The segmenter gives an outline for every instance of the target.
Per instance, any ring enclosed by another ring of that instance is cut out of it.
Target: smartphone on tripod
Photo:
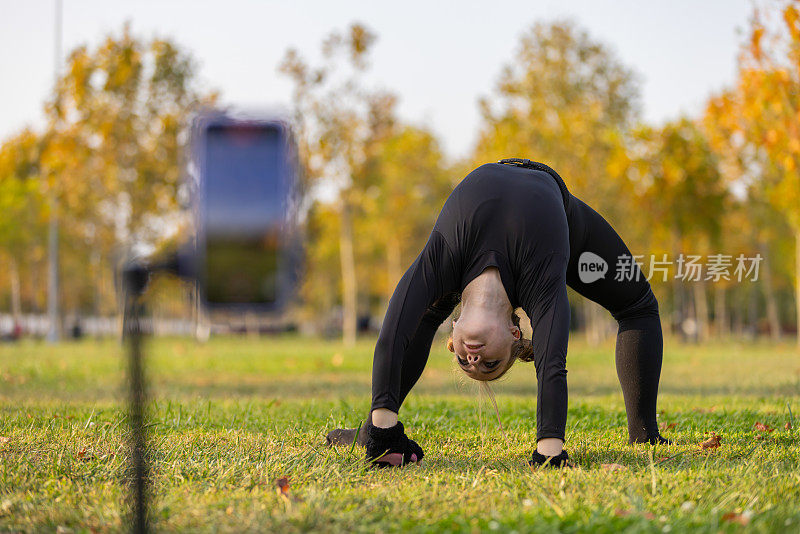
[[[196,239],[194,259],[196,276],[203,305],[211,309],[259,311],[269,312],[282,309],[290,298],[297,279],[302,247],[299,232],[299,166],[296,147],[288,123],[277,119],[235,116],[224,112],[207,112],[194,121],[190,175],[194,180],[195,192],[193,204]]]

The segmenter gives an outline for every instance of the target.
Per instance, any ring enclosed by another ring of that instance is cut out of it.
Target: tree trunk
[[[99,322],[102,313],[103,283],[104,276],[102,276],[101,267],[101,254],[99,249],[96,245],[92,251],[91,257],[92,271],[94,278],[94,282],[93,287],[94,291],[93,314]]]
[[[733,299],[734,305],[732,309],[733,311],[733,326],[736,337],[741,338],[744,336],[744,312],[746,292],[740,287],[736,289],[733,295]]]
[[[758,320],[759,316],[758,311],[758,295],[756,289],[751,287],[752,288],[748,288],[747,321],[747,331],[749,339],[755,339],[758,335]]]
[[[396,236],[389,237],[386,247],[387,259],[387,273],[388,277],[387,292],[387,304],[395,288],[403,274],[401,260],[401,250],[400,243]]]
[[[346,200],[342,202],[340,233],[340,257],[342,276],[343,298],[343,342],[348,346],[354,345],[356,339],[357,321],[357,284],[354,251],[352,222],[349,204]]]
[[[795,295],[796,317],[796,324],[797,330],[796,334],[797,346],[800,351],[800,228],[795,229],[795,245],[796,249],[795,268]]]
[[[729,332],[729,328],[726,303],[726,291],[725,287],[721,285],[717,285],[715,291],[715,326],[716,336],[719,338],[726,338]]]
[[[590,344],[595,345],[601,343],[605,340],[607,333],[606,327],[607,325],[607,320],[604,312],[599,305],[588,299],[584,299],[585,313],[587,321],[587,338]]]
[[[702,343],[707,341],[709,337],[708,307],[706,297],[706,285],[704,281],[700,280],[692,283],[693,291],[695,316],[697,332],[697,341]]]
[[[9,271],[11,290],[11,294],[12,314],[15,327],[20,323],[21,313],[21,296],[19,271],[16,259],[11,256],[9,266]]]
[[[766,305],[768,322],[771,336],[773,340],[778,341],[781,336],[781,327],[775,293],[771,274],[769,257],[770,253],[768,244],[762,240],[759,244],[760,252],[763,258],[760,268],[763,281],[763,288]]]

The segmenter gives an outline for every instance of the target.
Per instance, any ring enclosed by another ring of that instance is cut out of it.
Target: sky
[[[428,127],[437,133],[449,158],[466,157],[474,144],[480,122],[477,99],[491,93],[503,65],[512,60],[522,34],[535,23],[570,18],[611,49],[622,63],[639,74],[643,119],[654,124],[700,112],[707,97],[734,82],[736,58],[752,9],[751,0],[528,0],[458,1],[406,0],[402,2],[334,0],[319,1],[193,0],[63,0],[62,59],[78,44],[96,45],[107,33],[119,33],[128,20],[134,33],[144,37],[171,37],[196,57],[203,86],[221,91],[223,103],[244,108],[288,108],[292,84],[276,70],[286,48],[295,47],[307,58],[317,57],[321,40],[332,30],[344,30],[354,20],[364,24],[379,36],[371,57],[371,83],[400,95],[399,112],[403,120]],[[0,139],[5,139],[27,125],[37,128],[43,126],[42,105],[52,86],[56,61],[55,0],[0,0]]]

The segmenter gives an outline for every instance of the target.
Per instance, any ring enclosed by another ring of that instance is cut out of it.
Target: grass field
[[[158,339],[149,343],[152,405],[149,431],[155,490],[154,526],[157,531],[287,532],[304,531],[629,532],[800,532],[800,358],[792,345],[724,344],[702,347],[666,343],[659,417],[674,445],[656,448],[626,445],[624,405],[614,371],[613,342],[594,347],[579,339],[572,340],[568,359],[570,394],[567,447],[579,468],[563,471],[531,471],[526,462],[535,441],[535,377],[532,364],[519,364],[495,388],[504,430],[500,429],[488,401],[479,402],[476,386],[460,379],[440,342],[424,375],[400,413],[408,432],[427,451],[424,464],[396,470],[368,470],[358,448],[325,448],[324,433],[337,426],[355,426],[368,409],[372,342],[366,339],[350,350],[332,342],[291,338],[218,338],[202,346],[186,339]],[[124,531],[128,496],[121,485],[125,470],[124,363],[122,347],[114,341],[89,341],[52,347],[31,342],[0,346],[0,531]],[[720,448],[703,451],[698,446],[712,431],[722,436]],[[287,476],[289,490],[281,493],[275,481]],[[773,433],[756,430],[756,421],[773,427]],[[784,428],[794,410],[795,431]]]

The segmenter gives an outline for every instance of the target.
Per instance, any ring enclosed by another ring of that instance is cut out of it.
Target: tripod
[[[147,333],[148,328],[143,319],[145,315],[145,308],[143,297],[148,287],[151,276],[156,273],[167,272],[186,277],[188,273],[179,268],[180,263],[177,255],[163,262],[150,264],[140,261],[134,261],[127,264],[122,271],[122,279],[124,295],[123,335],[128,348],[128,372],[129,402],[128,413],[130,428],[130,462],[129,483],[133,498],[132,519],[132,531],[137,534],[147,533],[149,527],[148,520],[149,472],[147,460],[147,447],[145,417],[145,410],[147,393],[144,368],[143,336]]]

